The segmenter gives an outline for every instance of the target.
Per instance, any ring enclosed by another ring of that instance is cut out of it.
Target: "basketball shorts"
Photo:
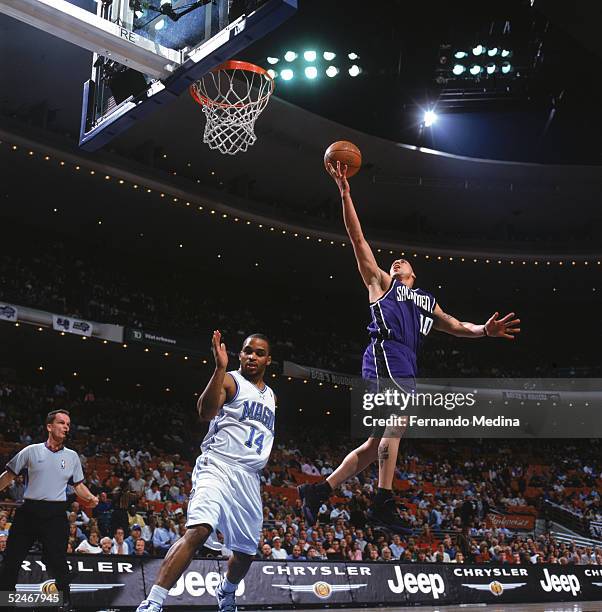
[[[374,339],[368,346],[364,352],[362,366],[362,377],[365,381],[369,381],[376,392],[388,388],[397,387],[402,389],[406,392],[411,392],[415,387],[414,381],[417,369],[415,355],[401,343],[393,340],[380,340]]]
[[[415,376],[416,370],[416,358],[409,349],[397,341],[373,339],[364,352],[362,367],[362,375],[366,388],[366,392],[373,393],[385,393],[388,389],[406,394],[414,392],[416,388]],[[383,404],[374,408],[371,414],[377,419],[387,419],[392,416],[403,416],[404,413],[399,406]],[[402,437],[405,432],[405,428],[374,425],[369,437]]]
[[[186,526],[190,527],[202,524],[209,524],[214,530],[219,530],[223,535],[226,549],[251,555],[256,554],[263,522],[263,510],[260,492],[260,478],[258,473],[215,459],[207,453],[197,458],[192,478],[193,488],[190,495]]]

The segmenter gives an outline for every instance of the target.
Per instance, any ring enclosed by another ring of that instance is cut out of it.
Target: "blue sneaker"
[[[143,600],[135,612],[162,612],[163,608],[162,606],[156,602],[149,600]]]
[[[235,596],[235,592],[226,592],[222,590],[221,584],[216,590],[216,596],[218,603],[218,612],[237,612],[237,609]]]

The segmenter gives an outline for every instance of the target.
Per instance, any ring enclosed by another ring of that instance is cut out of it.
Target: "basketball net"
[[[211,149],[217,150],[224,154],[233,155],[245,151],[256,142],[257,138],[254,131],[255,122],[266,106],[274,89],[274,80],[263,68],[244,62],[230,60],[212,70],[201,79],[190,86],[190,92],[195,101],[200,104],[206,119],[203,140]]]

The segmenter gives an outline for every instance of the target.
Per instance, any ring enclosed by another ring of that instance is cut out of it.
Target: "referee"
[[[70,428],[70,416],[67,410],[55,410],[48,413],[46,420],[48,439],[45,443],[32,444],[24,448],[7,463],[6,470],[0,476],[0,491],[6,488],[22,470],[27,469],[27,484],[24,495],[24,504],[16,510],[15,517],[9,532],[5,557],[0,579],[0,591],[14,591],[20,567],[34,541],[39,540],[43,547],[43,557],[55,579],[57,590],[63,592],[63,610],[70,610],[69,583],[69,570],[66,559],[68,536],[68,523],[66,509],[66,488],[69,483],[73,484],[76,494],[95,507],[98,500],[83,483],[84,475],[78,454],[63,445]]]

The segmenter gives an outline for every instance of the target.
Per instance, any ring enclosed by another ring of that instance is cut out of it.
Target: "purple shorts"
[[[414,381],[417,371],[416,356],[412,351],[400,342],[393,340],[383,340],[373,339],[364,352],[362,367],[362,378],[368,381],[373,381],[379,389],[383,385],[390,386],[392,379],[401,385],[407,392],[414,388]]]

